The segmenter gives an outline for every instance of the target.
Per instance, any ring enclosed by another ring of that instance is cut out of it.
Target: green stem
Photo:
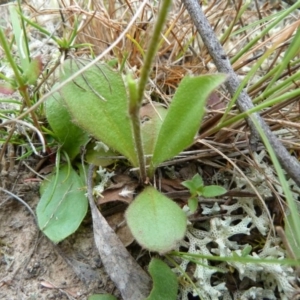
[[[274,21],[273,21],[263,30],[242,49],[242,51],[238,52],[237,55],[230,60],[231,64],[234,64],[244,53],[248,53],[251,47],[253,46],[264,36],[279,23],[298,8],[300,8],[300,3],[298,0],[295,4],[290,7],[275,17],[274,16]]]
[[[209,136],[215,133],[220,131],[223,128],[231,125],[232,124],[236,123],[241,120],[256,112],[258,112],[268,107],[270,107],[278,103],[291,99],[300,95],[300,89],[297,89],[290,92],[284,94],[277,97],[264,102],[248,110],[220,123],[203,134],[200,138],[205,138],[203,137]]]
[[[155,25],[154,30],[152,37],[150,41],[149,47],[145,57],[144,63],[141,72],[141,77],[139,82],[138,91],[138,96],[137,100],[141,105],[143,97],[145,86],[146,86],[151,68],[151,66],[152,62],[157,50],[157,46],[159,43],[160,34],[162,30],[166,17],[167,17],[168,9],[172,1],[170,0],[164,0],[162,1],[161,2],[161,8],[159,12],[158,18]]]
[[[5,36],[1,28],[0,29],[0,43],[2,46],[9,64],[13,70],[16,80],[19,86],[21,86],[23,85],[23,81],[20,73],[16,63],[14,59],[13,58],[12,53],[10,49]]]
[[[166,18],[167,17],[168,9],[171,3],[171,0],[164,0],[160,9],[152,37],[150,41],[149,47],[145,57],[143,66],[141,72],[141,76],[138,87],[136,87],[134,82],[129,78],[128,82],[129,90],[129,114],[131,118],[132,127],[134,140],[138,158],[139,164],[141,181],[145,184],[147,178],[143,146],[141,132],[139,111],[142,103],[145,87],[147,83],[153,59],[156,53],[160,35]]]
[[[5,36],[1,28],[0,29],[0,44],[1,44],[4,51],[7,59],[14,73],[18,88],[20,93],[24,99],[25,103],[28,108],[30,107],[30,98],[28,92],[26,83],[24,81],[16,63],[12,55],[9,45]],[[39,126],[38,121],[34,113],[35,112],[31,112],[31,115],[35,126],[39,129]]]
[[[139,112],[140,105],[137,101],[137,88],[136,83],[131,76],[130,74],[127,79],[129,94],[129,112],[130,118],[132,125],[133,136],[134,138],[138,161],[140,172],[140,177],[142,182],[145,183],[147,178],[143,146],[141,132]]]
[[[39,32],[52,39],[60,46],[60,40],[57,38],[52,34],[48,31],[34,22],[33,22],[29,19],[27,18],[22,14],[20,15],[22,19],[26,21],[26,23],[27,23],[39,31]]]
[[[139,165],[140,173],[140,177],[143,184],[145,184],[147,181],[146,167],[145,162],[143,145],[142,140],[140,122],[139,114],[139,110],[138,110],[131,114],[131,118],[133,133],[134,138],[137,152]]]
[[[28,61],[31,61],[30,55],[29,46],[28,36],[27,36],[25,23],[23,18],[20,19],[21,23],[21,28],[23,32],[24,43],[26,51],[26,55],[28,59]],[[21,0],[18,0],[18,6],[20,14],[21,15],[23,15],[21,3]]]

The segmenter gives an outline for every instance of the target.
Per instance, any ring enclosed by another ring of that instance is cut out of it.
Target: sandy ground
[[[92,224],[89,213],[78,232],[58,245],[54,245],[40,233],[33,217],[25,206],[6,194],[0,193],[0,299],[87,299],[88,294],[109,292],[114,294],[114,288],[101,267],[101,262],[95,247],[91,228]],[[1,183],[21,198],[34,210],[39,198],[38,188],[40,183],[25,181],[26,173],[22,174],[16,181],[16,172],[1,177]]]

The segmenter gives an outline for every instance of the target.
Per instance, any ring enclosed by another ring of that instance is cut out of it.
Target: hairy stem
[[[129,110],[130,118],[132,126],[132,130],[135,143],[136,150],[138,158],[139,167],[140,173],[140,178],[143,184],[145,184],[147,180],[146,167],[145,162],[143,145],[142,141],[141,130],[139,112],[139,107],[135,107],[135,109],[131,109]]]
[[[167,17],[168,9],[172,1],[170,0],[165,0],[161,2],[161,6],[150,43],[145,58],[143,66],[141,72],[141,77],[137,88],[130,78],[128,83],[129,87],[129,92],[130,96],[129,103],[129,114],[131,119],[133,134],[139,163],[141,182],[146,183],[147,181],[146,170],[143,145],[141,133],[139,113],[143,98],[145,87],[147,83],[151,67],[152,62],[157,50],[158,41],[166,18]]]
[[[172,1],[170,0],[163,0],[165,1],[161,1],[161,7],[157,18],[152,37],[149,44],[148,50],[146,54],[145,58],[141,72],[141,77],[139,82],[137,100],[140,104],[142,101],[145,87],[147,83],[149,75],[151,69],[151,65],[154,57],[156,53],[159,40],[161,31],[162,31],[163,26],[166,19],[169,7]]]

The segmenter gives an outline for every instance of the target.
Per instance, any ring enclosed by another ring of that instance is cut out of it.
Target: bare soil
[[[88,215],[79,230],[73,235],[58,245],[52,243],[45,237],[39,231],[34,218],[27,208],[21,203],[5,193],[0,193],[0,299],[87,299],[88,295],[107,292],[118,296],[118,292],[114,291],[114,287],[105,274],[101,266],[101,262],[94,244],[91,219]],[[1,175],[1,185],[24,200],[34,211],[39,199],[39,182],[30,182],[27,171],[18,172],[14,171]]]
[[[103,269],[99,255],[95,246],[92,227],[92,221],[89,212],[76,233],[57,245],[48,240],[39,230],[34,217],[24,204],[0,190],[0,299],[87,299],[89,295],[97,293],[110,293],[120,298],[119,293]],[[35,211],[39,198],[39,186],[40,182],[31,176],[26,168],[20,164],[20,167],[4,168],[0,174],[0,187],[16,195],[22,199]],[[190,178],[197,170],[193,170],[181,168],[179,172],[188,171],[189,175],[181,174],[182,180]],[[232,290],[236,290],[238,277],[237,271],[228,282],[233,286]],[[214,175],[214,168],[208,165],[203,172],[205,181],[205,174],[209,174],[208,179]],[[165,181],[164,186],[170,187],[163,192],[173,192],[173,184]],[[4,17],[7,9],[1,6],[1,22],[7,22]],[[175,190],[179,190],[179,183],[175,185]],[[254,240],[255,236],[251,234],[250,239]],[[0,4],[7,1],[0,0]],[[282,223],[281,212],[279,218]],[[271,215],[276,214],[271,211]],[[210,153],[209,160],[212,157]]]

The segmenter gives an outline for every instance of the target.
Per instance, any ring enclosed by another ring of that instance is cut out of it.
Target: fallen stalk
[[[211,56],[219,72],[228,74],[228,78],[225,84],[232,98],[240,84],[238,77],[234,71],[226,54],[207,19],[204,14],[198,0],[182,0],[191,18]],[[300,163],[295,157],[291,156],[287,150],[273,133],[265,122],[258,113],[253,113],[252,116],[255,117],[258,123],[267,137],[275,152],[281,165],[288,175],[300,186]],[[240,112],[246,112],[254,107],[252,103],[251,99],[244,89],[242,90],[236,102],[236,104]],[[250,145],[255,146],[258,139],[261,140],[258,132],[254,124],[249,117],[247,119],[247,123],[250,129],[251,133]]]

